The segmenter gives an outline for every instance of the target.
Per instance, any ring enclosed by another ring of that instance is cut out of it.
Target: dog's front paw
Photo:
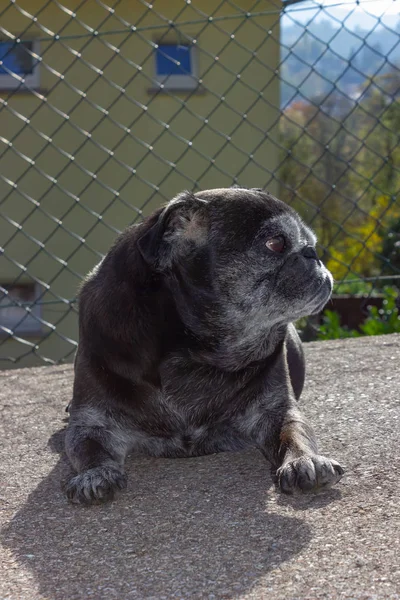
[[[117,489],[122,489],[126,488],[127,482],[127,478],[124,472],[116,467],[102,466],[90,469],[73,477],[65,486],[65,490],[68,500],[75,504],[98,504],[112,500]]]
[[[282,492],[286,494],[292,494],[296,491],[306,492],[317,491],[323,488],[327,488],[337,483],[342,477],[344,473],[344,469],[335,461],[319,455],[303,456],[290,461],[281,466],[276,472],[277,482]]]

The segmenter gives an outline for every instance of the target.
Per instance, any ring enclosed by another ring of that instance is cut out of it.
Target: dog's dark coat
[[[75,363],[75,381],[66,438],[66,452],[77,474],[67,485],[67,496],[74,502],[96,502],[111,498],[115,489],[126,486],[123,464],[127,453],[132,450],[156,456],[184,457],[257,446],[268,460],[283,492],[313,489],[337,482],[344,472],[338,463],[318,455],[312,428],[305,422],[296,404],[304,384],[304,360],[299,339],[291,321],[320,310],[331,294],[332,278],[315,254],[315,237],[291,208],[260,189],[212,189],[198,194],[183,193],[138,226],[127,229],[88,278],[80,293],[80,341]],[[270,250],[268,240],[285,240],[283,250]]]

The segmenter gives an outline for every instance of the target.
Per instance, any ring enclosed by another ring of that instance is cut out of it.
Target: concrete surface
[[[307,344],[308,374],[303,406],[318,432],[321,449],[347,466],[347,475],[335,489],[322,495],[288,498],[278,495],[271,485],[264,459],[256,452],[214,455],[204,458],[172,460],[131,457],[128,462],[129,486],[111,505],[84,508],[67,505],[60,490],[60,482],[67,469],[57,450],[62,446],[63,411],[71,393],[72,367],[66,366],[0,372],[1,437],[0,492],[3,549],[0,558],[0,598],[9,600],[148,599],[190,598],[221,599],[400,599],[400,335]]]

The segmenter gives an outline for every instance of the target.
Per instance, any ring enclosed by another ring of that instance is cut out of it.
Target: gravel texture
[[[279,495],[271,484],[266,463],[257,451],[175,460],[129,457],[127,468],[129,477],[128,489],[110,505],[85,508],[67,505],[59,485],[68,470],[60,451],[65,423],[64,409],[72,392],[72,366],[0,371],[0,481],[1,554],[0,559],[0,596],[1,600],[156,599],[329,599],[400,599],[400,335],[306,344],[308,371],[302,405],[317,430],[322,452],[344,464],[348,472],[338,487],[320,495],[289,498]]]

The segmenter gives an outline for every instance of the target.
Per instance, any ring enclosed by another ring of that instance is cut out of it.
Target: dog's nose
[[[315,248],[312,246],[307,246],[303,249],[302,253],[304,257],[308,258],[312,258],[318,261],[319,261]]]

